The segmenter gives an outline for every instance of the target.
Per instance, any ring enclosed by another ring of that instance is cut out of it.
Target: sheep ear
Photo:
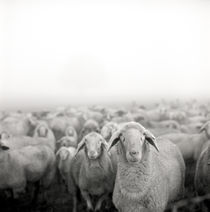
[[[8,132],[4,131],[3,130],[0,134],[0,139],[9,139],[10,138],[10,134]]]
[[[199,131],[200,133],[206,130],[206,127],[208,123],[205,123],[200,129]]]
[[[29,123],[30,123],[30,125],[35,127],[36,126],[38,125],[38,120],[30,114],[27,114],[27,118]]]
[[[155,136],[149,131],[147,130],[144,132],[145,138],[148,142],[150,144],[159,152],[159,150],[155,143],[156,143],[156,141]]]
[[[103,149],[107,149],[105,150],[108,151],[108,143],[104,140],[106,139],[103,139],[101,144]]]
[[[85,136],[78,145],[75,155],[76,156],[81,149],[84,148],[86,140]]]
[[[61,143],[63,140],[63,136],[62,138],[56,141],[56,143]]]
[[[64,152],[64,149],[59,150],[56,154],[56,156],[59,156],[61,160],[66,160],[69,154],[69,153],[66,149]]]
[[[1,146],[1,149],[5,151],[11,149],[9,147],[5,146]]]
[[[110,144],[111,143],[108,149],[108,153],[110,150],[110,149],[120,141],[121,133],[120,134],[116,133],[114,133],[110,140]]]
[[[0,143],[0,149],[5,150],[3,151],[8,150],[10,149],[10,148],[1,142]]]
[[[39,137],[40,135],[40,131],[43,127],[44,129],[44,136],[48,137],[47,136],[49,131],[46,127],[47,126],[41,125],[40,125],[38,129],[39,133]]]

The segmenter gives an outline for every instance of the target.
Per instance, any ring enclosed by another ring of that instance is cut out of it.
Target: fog
[[[210,5],[209,1],[160,1],[124,1],[68,1],[60,0],[52,1],[22,0],[10,1],[2,0],[0,4],[0,107],[5,108],[16,107],[20,108],[24,107],[71,104],[107,103],[111,102],[157,100],[165,98],[174,99],[196,98],[200,99],[209,97],[210,85]]]

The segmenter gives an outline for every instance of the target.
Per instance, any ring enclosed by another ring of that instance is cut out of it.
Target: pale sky
[[[58,0],[15,0],[0,0],[0,106],[15,106],[19,108],[25,105],[35,105],[83,103],[105,102],[125,100],[132,101],[140,101],[144,99],[179,98],[185,98],[194,97],[198,98],[209,97],[210,87],[210,2],[206,0],[189,1],[185,0],[180,1],[148,0],[143,1],[137,0],[112,1]]]

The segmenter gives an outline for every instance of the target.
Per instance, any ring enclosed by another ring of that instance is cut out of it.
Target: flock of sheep
[[[132,212],[144,212],[183,211],[183,205],[174,209],[174,205],[187,198],[190,187],[191,197],[201,197],[210,194],[210,103],[201,103],[194,100],[187,102],[176,101],[172,102],[162,102],[158,104],[146,106],[136,104],[120,108],[104,106],[74,107],[68,107],[58,108],[52,111],[26,112],[19,111],[15,112],[0,111],[0,189],[1,211],[46,211],[49,204],[52,211],[56,211],[54,205],[62,194],[62,204],[66,204],[66,210],[59,207],[58,211],[109,211]],[[196,211],[206,211],[210,210],[208,198],[198,205]],[[42,209],[37,209],[38,205],[43,205]],[[20,204],[21,200],[25,203]]]

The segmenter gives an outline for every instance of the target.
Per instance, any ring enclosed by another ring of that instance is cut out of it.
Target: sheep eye
[[[124,143],[125,142],[125,138],[122,136],[121,135],[120,140]]]
[[[140,141],[143,142],[145,138],[143,136],[142,138],[141,136]]]

